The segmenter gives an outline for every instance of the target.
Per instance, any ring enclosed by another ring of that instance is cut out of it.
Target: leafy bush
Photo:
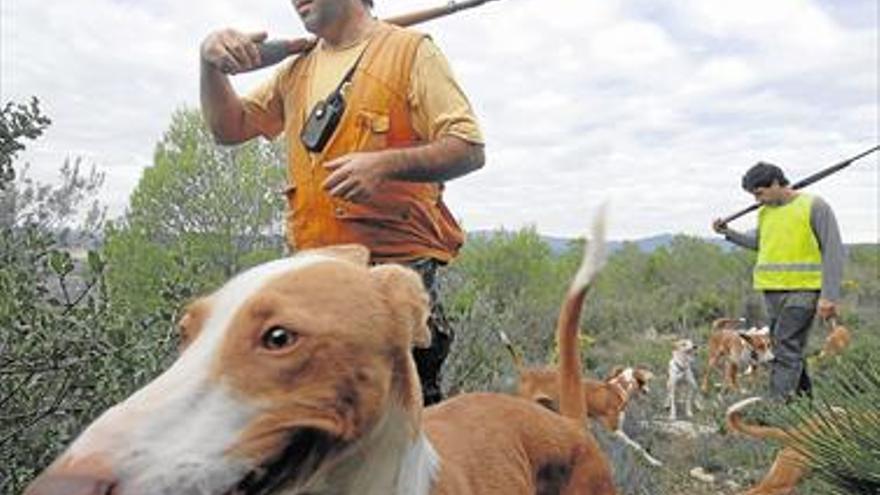
[[[285,170],[282,149],[272,143],[254,142],[235,148],[217,147],[199,112],[191,109],[181,109],[174,114],[169,128],[156,147],[154,165],[146,169],[131,197],[130,207],[125,216],[108,227],[104,251],[108,260],[107,280],[111,298],[140,318],[158,311],[165,311],[163,289],[169,279],[176,279],[188,287],[179,287],[188,298],[218,286],[234,274],[254,264],[281,256],[284,242],[281,236],[284,201],[282,194]]]
[[[49,118],[43,115],[39,107],[39,100],[33,97],[28,105],[7,102],[0,111],[0,190],[6,189],[8,184],[14,180],[16,175],[13,166],[13,161],[18,152],[25,149],[22,139],[36,139],[51,122]]]
[[[62,166],[60,183],[54,187],[33,182],[24,167],[0,192],[3,215],[0,219],[0,398],[0,456],[3,466],[0,488],[5,493],[18,493],[26,482],[64,447],[88,420],[144,382],[156,370],[164,366],[160,342],[141,331],[105,299],[104,261],[95,248],[82,253],[67,250],[64,245],[76,236],[78,245],[96,246],[103,221],[103,209],[94,202],[84,215],[79,214],[101,185],[104,178],[93,170],[83,174],[79,161],[69,161]],[[3,125],[3,143],[14,142],[18,145],[4,146],[4,156],[11,164],[12,155],[25,146],[16,139],[40,135],[33,130],[48,123],[35,105],[28,114],[19,114],[12,132]]]

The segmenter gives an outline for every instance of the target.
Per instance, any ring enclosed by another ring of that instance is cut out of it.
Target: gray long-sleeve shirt
[[[839,301],[845,256],[845,252],[835,215],[830,207],[821,197],[813,196],[810,215],[810,222],[812,230],[818,242],[822,257],[822,286],[820,296],[832,301]],[[728,229],[725,238],[729,241],[742,247],[754,250],[758,249],[760,240],[757,229],[744,233]]]

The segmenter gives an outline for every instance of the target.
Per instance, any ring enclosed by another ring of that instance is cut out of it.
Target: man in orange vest
[[[201,109],[217,141],[233,145],[261,135],[271,139],[284,132],[288,151],[288,210],[286,236],[291,250],[345,243],[360,243],[370,248],[372,263],[403,263],[419,271],[432,298],[432,348],[414,351],[426,405],[441,400],[440,371],[453,337],[437,298],[436,269],[456,256],[464,235],[442,199],[443,183],[479,169],[484,164],[483,141],[474,113],[442,54],[426,35],[384,23],[371,16],[372,0],[293,0],[293,5],[307,29],[319,39],[311,50],[282,64],[273,76],[245,97],[238,97],[225,74],[245,71],[260,65],[257,44],[265,39],[266,33],[247,34],[229,29],[213,32],[201,44]]]
[[[845,253],[835,216],[828,204],[820,197],[799,192],[791,188],[782,170],[775,165],[760,162],[748,170],[742,179],[742,188],[752,194],[762,205],[759,211],[757,233],[740,233],[715,220],[712,228],[734,244],[759,251],[754,271],[754,288],[763,292],[769,316],[774,359],[771,365],[770,396],[776,399],[786,399],[795,393],[809,395],[812,391],[804,355],[809,331],[816,313],[824,320],[837,315]]]

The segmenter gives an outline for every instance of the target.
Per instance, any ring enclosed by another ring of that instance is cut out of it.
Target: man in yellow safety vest
[[[824,320],[837,315],[845,253],[835,216],[829,205],[820,197],[799,192],[791,188],[782,170],[774,165],[760,161],[748,170],[742,178],[742,188],[752,194],[761,205],[758,215],[758,227],[756,231],[745,233],[735,231],[719,220],[713,221],[713,229],[734,244],[759,251],[754,271],[754,288],[763,292],[770,322],[771,336],[775,358],[771,365],[770,396],[776,399],[787,399],[794,394],[811,395],[811,384],[804,355],[810,329],[815,313]]]

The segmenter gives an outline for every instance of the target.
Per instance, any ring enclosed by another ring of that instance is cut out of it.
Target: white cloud
[[[685,87],[685,92],[698,93],[704,91],[735,90],[744,88],[757,81],[757,76],[754,69],[741,57],[733,57],[725,56],[708,60],[700,66],[695,75],[694,80],[689,82]]]
[[[655,69],[661,64],[674,63],[678,50],[661,27],[651,23],[640,21],[621,21],[597,32],[592,37],[589,51],[594,63],[614,69],[626,71],[636,70],[642,73],[647,70]]]
[[[802,48],[833,48],[840,40],[838,29],[828,14],[822,11],[818,3],[807,0],[776,0],[772,2],[766,2],[762,0],[740,0],[736,2],[729,2],[722,0],[690,0],[677,3],[681,13],[691,21],[695,27],[717,37],[725,37],[748,41],[755,45],[761,45],[762,41],[768,39],[776,43]]]
[[[476,108],[487,137],[488,164],[482,171],[448,184],[448,203],[469,229],[534,225],[549,235],[579,235],[598,202],[611,197],[615,211],[612,236],[633,237],[672,231],[708,235],[711,218],[737,210],[751,200],[737,188],[742,171],[760,158],[779,163],[796,179],[878,142],[877,5],[874,0],[853,0],[841,6],[806,0],[687,0],[669,3],[609,0],[504,0],[421,26],[442,48]],[[81,155],[107,169],[106,199],[114,212],[122,212],[143,168],[151,164],[153,149],[177,107],[198,105],[198,45],[211,30],[229,26],[248,31],[265,29],[273,36],[300,36],[304,32],[288,1],[54,0],[4,0],[0,5],[0,93],[3,101],[39,95],[54,124],[26,155],[36,176],[49,181],[68,155]],[[877,158],[859,164],[813,188],[835,207],[847,241],[878,241]],[[442,4],[442,0],[380,0],[376,10],[379,17]],[[235,87],[249,89],[267,74],[258,73],[235,78]]]

